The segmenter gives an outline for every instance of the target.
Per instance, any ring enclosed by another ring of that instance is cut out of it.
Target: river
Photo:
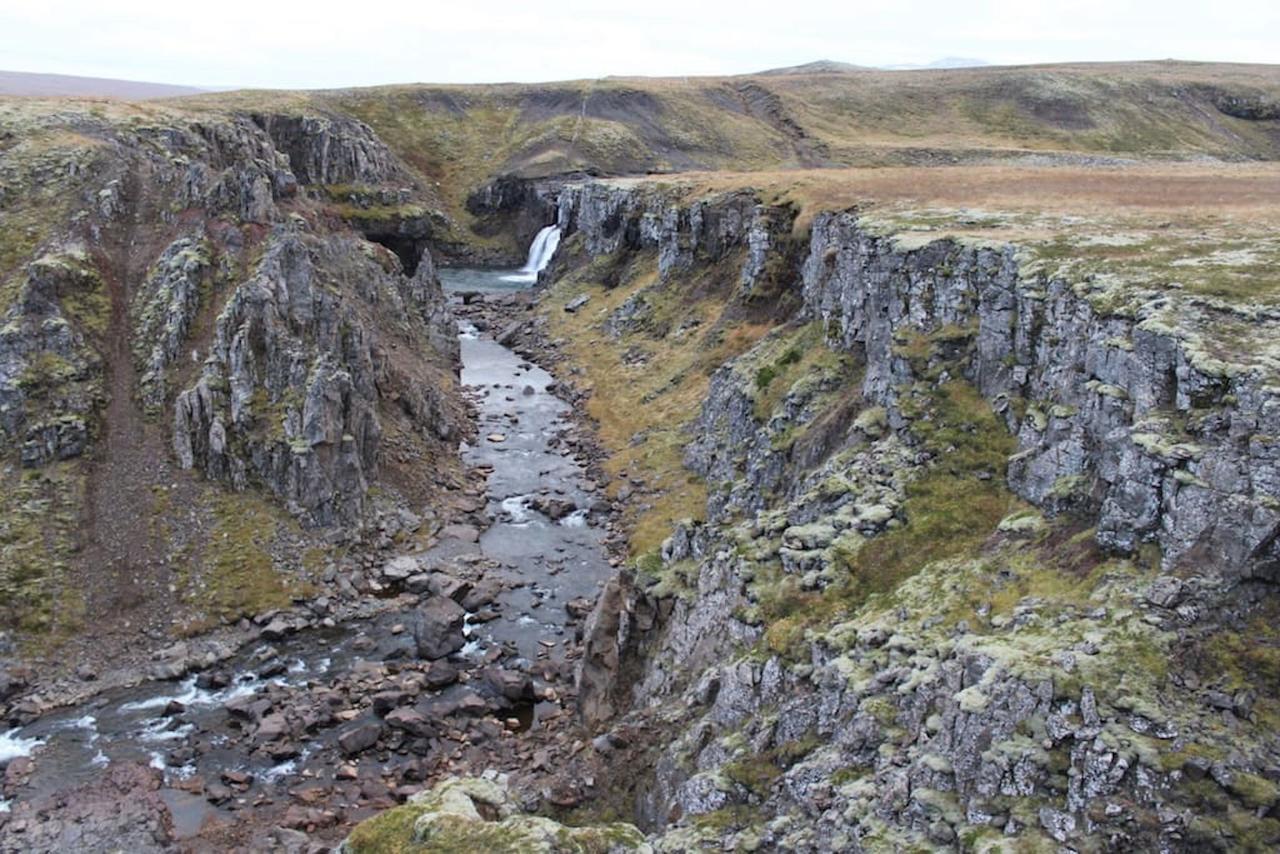
[[[338,785],[364,762],[382,774],[423,754],[408,737],[383,727],[384,738],[370,756],[342,750],[339,738],[361,724],[386,715],[361,694],[404,685],[406,672],[418,680],[398,702],[429,717],[460,714],[533,728],[546,710],[568,714],[545,698],[568,691],[574,624],[565,603],[594,599],[611,570],[603,544],[604,503],[565,438],[570,426],[568,406],[551,392],[553,377],[465,321],[460,321],[461,380],[477,414],[476,439],[460,449],[466,464],[488,472],[485,501],[488,526],[476,537],[454,526],[429,550],[416,556],[423,567],[461,576],[474,588],[488,591],[466,613],[466,645],[441,663],[418,663],[413,633],[404,628],[414,620],[418,597],[411,593],[370,606],[365,618],[253,643],[211,669],[174,681],[148,681],[128,689],[107,691],[78,706],[58,710],[0,735],[0,764],[28,756],[31,765],[0,808],[18,813],[23,802],[46,805],[71,788],[93,782],[113,762],[143,762],[163,774],[162,793],[180,837],[193,836],[213,813],[248,809],[303,782]],[[493,293],[527,287],[540,260],[530,257],[534,271],[441,270],[445,290]],[[514,698],[483,690],[485,667],[533,676],[537,690]],[[284,736],[262,737],[267,720],[275,713],[296,726]],[[431,742],[444,744],[455,725],[451,720]],[[435,679],[440,670],[473,675]],[[215,781],[234,783],[231,799]]]

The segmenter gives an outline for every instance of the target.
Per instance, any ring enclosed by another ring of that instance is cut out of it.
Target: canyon
[[[839,71],[662,81],[615,79],[535,86],[403,87],[311,93],[235,92],[142,102],[0,100],[0,582],[3,637],[0,847],[6,850],[568,851],[1271,850],[1280,840],[1280,636],[1275,632],[1280,489],[1275,270],[1280,257],[1280,78],[1271,67],[1153,63],[905,72]]]

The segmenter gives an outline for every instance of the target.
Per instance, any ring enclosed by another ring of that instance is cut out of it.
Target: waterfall
[[[502,277],[505,281],[522,282],[533,282],[537,280],[538,275],[550,262],[558,246],[560,238],[560,229],[554,225],[543,227],[537,234],[530,247],[526,263],[523,268],[515,274]]]

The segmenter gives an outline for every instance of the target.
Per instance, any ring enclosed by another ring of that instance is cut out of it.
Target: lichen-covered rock
[[[759,205],[750,193],[737,192],[712,200],[702,200],[686,205],[671,201],[666,194],[624,183],[591,182],[568,185],[559,193],[557,223],[566,234],[581,232],[588,255],[593,257],[612,253],[624,247],[631,249],[657,248],[659,273],[662,279],[691,268],[697,262],[714,262],[725,258],[730,251],[745,246],[751,234],[755,233],[756,251],[754,257],[761,260],[760,273],[771,230],[765,223],[771,222],[769,209]],[[756,276],[743,269],[742,288],[748,291]]]
[[[201,286],[209,287],[208,277],[212,275],[210,252],[207,240],[198,235],[180,238],[166,248],[134,296],[133,315],[137,338],[133,347],[139,374],[139,395],[145,408],[154,413],[162,409],[170,393],[166,383],[166,369],[183,354],[200,302]]]
[[[408,501],[421,502],[450,481],[462,410],[457,393],[457,336],[426,245],[433,200],[371,130],[354,119],[326,116],[250,115],[236,110],[157,108],[143,115],[130,106],[61,105],[56,111],[32,101],[0,114],[0,200],[7,226],[0,242],[0,446],[11,520],[0,544],[0,580],[13,602],[96,594],[121,566],[148,589],[172,589],[172,529],[210,565],[221,556],[199,546],[220,523],[210,490],[175,470],[196,468],[212,482],[271,494],[309,526],[341,526],[326,537],[360,537],[371,514],[393,514]],[[344,182],[379,202],[368,224],[332,199],[334,182]],[[254,571],[269,571],[286,550],[274,548],[271,524],[247,535],[263,552]],[[48,625],[58,610],[46,602],[36,617],[13,616],[25,625]],[[18,517],[41,509],[55,519],[44,533]],[[396,482],[370,507],[368,488],[380,478]],[[150,518],[150,537],[126,529],[122,519]],[[181,597],[216,588],[201,576]],[[414,210],[412,222],[395,217]]]
[[[407,804],[373,817],[355,828],[339,849],[346,854],[378,854],[385,851],[453,852],[466,851],[561,854],[648,854],[653,850],[642,833],[629,824],[570,827],[547,818],[524,813],[508,788],[505,774],[480,777],[450,777],[425,792],[412,796]]]
[[[946,239],[908,250],[868,231],[854,213],[816,216],[802,278],[806,310],[827,323],[840,347],[857,352],[867,365],[863,395],[895,412],[897,389],[915,377],[910,360],[895,344],[906,330],[940,339],[965,330],[972,352],[964,372],[1004,415],[1022,447],[1010,466],[1010,485],[1026,499],[1052,510],[1067,503],[1097,514],[1099,543],[1127,553],[1148,539],[1160,542],[1168,567],[1202,553],[1216,554],[1218,570],[1236,576],[1268,571],[1277,523],[1276,450],[1269,441],[1240,442],[1242,435],[1274,435],[1280,403],[1258,371],[1220,372],[1198,357],[1191,328],[1213,322],[1209,309],[1154,298],[1132,317],[1107,314],[1065,282],[1021,274],[1014,248],[970,248]],[[1026,405],[1026,417],[1020,416],[1015,401]]]
[[[439,286],[388,273],[362,254],[352,238],[321,240],[283,225],[272,234],[253,276],[235,290],[218,316],[201,377],[193,387],[179,394],[174,404],[174,448],[181,465],[244,489],[254,480],[262,483],[315,525],[359,525],[368,484],[377,471],[382,428],[378,410],[392,393],[421,418],[421,429],[441,440],[455,435],[441,391],[410,375],[398,375],[372,318],[394,319],[427,341],[444,339],[444,329],[432,329],[446,321]],[[453,346],[438,356],[451,359]]]
[[[386,146],[366,124],[345,116],[326,115],[252,114],[252,121],[265,131],[275,148],[287,156],[290,170],[301,184],[366,184],[409,183],[411,179]]]
[[[1265,370],[1209,361],[1196,347],[1196,325],[1212,322],[1208,307],[1190,306],[1175,325],[1168,298],[1154,299],[1134,315],[1112,312],[1083,289],[1027,272],[1012,247],[973,247],[946,239],[908,246],[874,232],[853,212],[816,217],[807,253],[792,275],[801,292],[777,299],[799,313],[713,374],[702,412],[690,425],[684,460],[711,487],[705,524],[680,524],[658,553],[645,556],[608,586],[589,622],[579,684],[588,724],[649,725],[668,735],[636,795],[638,820],[661,851],[714,847],[796,851],[1030,848],[1192,850],[1275,845],[1280,825],[1248,804],[1274,798],[1232,791],[1232,780],[1259,776],[1277,757],[1275,740],[1250,710],[1259,674],[1224,677],[1220,647],[1260,596],[1252,581],[1274,575],[1275,496],[1270,444],[1251,431],[1274,414]],[[590,257],[658,248],[660,273],[673,288],[725,254],[698,255],[708,221],[741,222],[736,200],[716,213],[648,188],[610,182],[565,191],[560,218]],[[953,526],[945,536],[972,539],[958,556],[929,560],[934,544],[909,537],[925,512],[965,520],[969,501],[991,501],[980,531]],[[742,233],[743,281],[764,282],[767,268],[790,253],[757,222]],[[642,288],[614,312],[604,332],[631,341],[651,293]],[[1229,757],[1214,778],[1204,756]],[[964,387],[964,398],[939,397],[941,389]],[[1202,696],[1187,687],[1224,684]]]
[[[807,253],[799,264],[802,318],[821,321],[829,344],[866,367],[860,389],[867,404],[884,408],[891,428],[905,424],[897,398],[934,360],[959,358],[962,372],[1002,414],[1021,445],[1008,470],[1010,484],[1019,494],[1053,513],[1067,508],[1097,514],[1099,543],[1129,553],[1145,541],[1159,541],[1169,568],[1206,551],[1222,556],[1221,570],[1238,576],[1270,571],[1280,510],[1280,484],[1274,482],[1278,403],[1265,375],[1207,358],[1198,348],[1195,328],[1212,324],[1219,309],[1154,296],[1132,315],[1111,313],[1082,289],[1040,274],[1024,274],[1015,247],[971,247],[943,238],[912,249],[871,231],[855,213],[821,213],[813,220]],[[560,194],[559,225],[580,235],[589,257],[656,246],[663,280],[698,263],[721,263],[731,248],[743,247],[742,294],[770,276],[769,265],[789,263],[781,226],[791,222],[788,212],[755,204],[749,193],[734,193],[687,202],[649,186],[617,181],[567,185]],[[733,470],[750,472],[750,486],[729,503],[754,509],[749,495],[765,495],[783,477],[777,439],[792,420],[758,429],[747,384],[728,381],[727,371],[758,373],[763,366],[744,358],[717,373],[704,412],[720,426],[704,425],[689,450],[689,465],[715,482],[730,482]],[[727,453],[716,453],[706,445],[708,436],[721,437]],[[641,308],[628,302],[616,324]]]
[[[0,327],[0,454],[17,448],[23,465],[30,466],[82,456],[90,445],[92,416],[104,400],[100,374],[102,359],[93,345],[97,319],[65,310],[62,303],[73,300],[92,305],[102,298],[103,282],[83,249],[75,245],[44,255],[28,266],[19,298],[7,309]]]

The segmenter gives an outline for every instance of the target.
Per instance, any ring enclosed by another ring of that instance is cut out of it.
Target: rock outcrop
[[[867,368],[861,389],[865,401],[885,407],[894,428],[906,423],[896,403],[900,390],[919,378],[902,346],[908,336],[920,334],[942,350],[963,351],[962,369],[1019,438],[1019,452],[1011,462],[1010,488],[1050,512],[1071,507],[1098,514],[1099,543],[1129,553],[1144,541],[1158,541],[1171,568],[1185,555],[1220,554],[1220,569],[1238,575],[1270,570],[1280,510],[1280,483],[1273,482],[1277,459],[1269,441],[1278,406],[1265,374],[1229,364],[1200,348],[1193,329],[1211,324],[1213,309],[1154,299],[1136,310],[1107,311],[1102,298],[1090,300],[1090,287],[1019,272],[1016,247],[970,248],[945,238],[908,251],[866,229],[854,213],[824,213],[814,218],[807,252],[792,279],[803,299],[799,320],[820,319],[832,348],[850,353]],[[758,204],[742,193],[684,204],[651,187],[601,182],[570,186],[561,194],[559,224],[568,234],[576,230],[589,257],[656,246],[662,279],[695,263],[716,264],[735,248],[747,250],[740,274],[745,294],[758,287],[777,244],[778,222],[791,223],[790,212]],[[714,381],[706,416],[753,429],[740,401],[733,399]],[[746,435],[723,435],[722,460],[738,457]],[[738,471],[756,477],[775,463],[754,457]],[[718,481],[730,472],[714,471],[707,451],[693,468]]]
[[[1159,542],[1168,568],[1212,554],[1217,570],[1234,576],[1273,571],[1272,548],[1280,517],[1277,450],[1266,437],[1275,433],[1280,405],[1264,374],[1235,367],[1201,350],[1188,328],[1213,322],[1198,309],[1155,298],[1132,314],[1108,312],[1089,300],[1089,286],[1019,274],[1015,248],[973,249],[943,240],[909,251],[895,250],[892,239],[867,234],[852,213],[817,217],[803,277],[806,310],[824,321],[841,348],[856,351],[868,366],[862,393],[897,415],[895,390],[914,379],[909,360],[893,350],[904,334],[948,335],[971,350],[964,373],[1003,416],[1019,441],[1019,453],[1010,461],[1010,485],[1014,492],[1051,511],[1071,506],[1096,517],[1100,545],[1129,553],[1145,540]]]
[[[626,852],[645,854],[654,850],[635,827],[623,823],[581,827],[566,826],[547,818],[526,814],[508,787],[505,775],[490,774],[484,777],[451,777],[410,798],[408,803],[359,825],[339,849],[346,854],[370,854],[412,846],[423,850],[511,852],[537,851],[558,854],[587,851],[615,854]]]
[[[269,236],[253,278],[236,288],[217,319],[201,379],[174,401],[174,448],[180,464],[243,489],[257,480],[316,524],[358,525],[368,484],[376,474],[382,429],[377,412],[383,399],[394,394],[433,440],[450,440],[457,434],[440,391],[421,378],[399,374],[380,340],[373,318],[398,318],[408,340],[443,339],[445,329],[426,330],[425,324],[447,321],[438,284],[428,279],[414,286],[399,272],[386,272],[351,239],[319,241],[285,225]],[[347,288],[333,288],[335,282],[347,282]],[[361,311],[361,302],[378,313]]]
[[[104,392],[101,376],[102,359],[92,345],[91,332],[63,307],[63,301],[100,299],[104,284],[82,247],[74,245],[42,256],[28,266],[19,298],[8,307],[0,333],[0,452],[16,450],[23,466],[33,466],[83,456],[90,443],[94,412],[103,404]]]
[[[182,484],[180,469],[195,469],[209,485],[270,494],[308,527],[337,528],[329,535],[349,541],[379,527],[375,517],[423,500],[448,479],[463,418],[456,390],[457,338],[427,245],[434,201],[367,126],[347,117],[164,110],[147,121],[73,105],[62,111],[16,110],[5,115],[6,160],[0,178],[6,214],[24,227],[3,240],[0,342],[0,453],[23,466],[53,472],[8,483],[4,513],[12,520],[0,549],[0,583],[14,601],[40,601],[39,609],[55,612],[50,599],[87,586],[74,580],[86,555],[99,566],[152,564],[158,577],[170,574],[167,538],[132,533],[114,517],[153,518],[156,533],[181,516],[182,537],[199,537],[218,520],[194,506],[202,485],[185,494],[182,507],[157,506],[157,497]],[[327,189],[341,183],[376,201],[373,218],[363,223]],[[58,507],[58,519],[43,533],[25,521],[41,507]],[[410,210],[417,212],[403,239],[379,227]],[[371,486],[383,479],[396,484],[376,512],[367,499]],[[244,532],[267,550],[269,531]]]
[[[1266,780],[1277,747],[1256,718],[1231,711],[1236,741],[1221,739],[1208,697],[1254,696],[1258,682],[1225,677],[1212,648],[1237,636],[1241,616],[1259,605],[1255,585],[1273,580],[1277,492],[1270,436],[1277,402],[1264,367],[1210,357],[1201,334],[1231,307],[1140,293],[1132,300],[1030,271],[1015,247],[969,246],[949,238],[908,246],[873,230],[855,212],[818,214],[802,252],[776,226],[792,215],[735,193],[690,204],[651,186],[608,182],[565,189],[559,213],[569,257],[623,270],[621,256],[656,249],[658,283],[628,298],[600,327],[623,347],[643,330],[644,306],[714,264],[740,263],[740,299],[766,291],[790,312],[771,334],[714,373],[701,413],[692,421],[684,462],[710,485],[706,523],[680,525],[660,551],[609,585],[589,622],[579,682],[584,720],[596,728],[643,720],[674,736],[639,789],[637,819],[663,851],[702,846],[859,851],[909,845],[978,848],[1014,838],[1033,844],[1194,850],[1275,839],[1276,786],[1252,782]],[[928,513],[968,520],[943,535],[972,543],[943,553],[911,532],[945,524]],[[1197,786],[1211,764],[1218,768],[1213,796]]]

